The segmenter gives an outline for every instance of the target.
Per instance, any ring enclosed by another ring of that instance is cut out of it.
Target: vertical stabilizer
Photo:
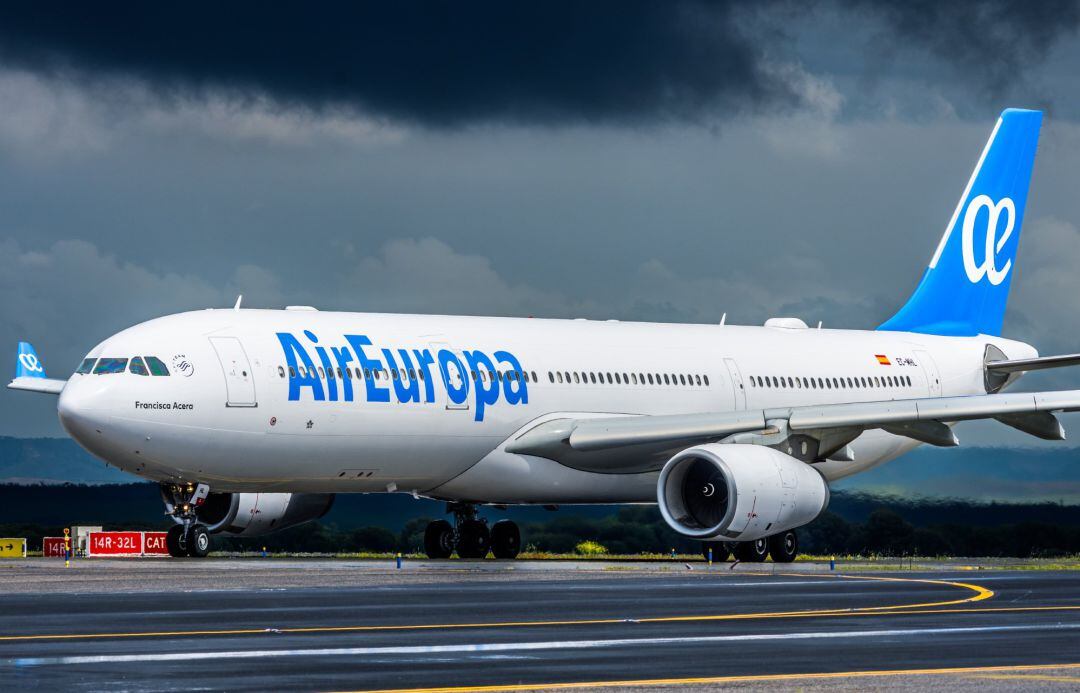
[[[1006,109],[999,118],[920,283],[905,305],[878,329],[955,336],[1000,335],[1016,258],[1025,206],[1042,118],[1040,111]]]

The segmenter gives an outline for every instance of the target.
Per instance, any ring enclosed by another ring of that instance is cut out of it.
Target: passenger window
[[[704,383],[707,387],[709,384],[709,379],[707,375],[705,375],[704,377],[703,375]]]
[[[283,366],[278,366],[277,371],[278,369],[279,377],[284,379],[285,375],[285,370]]]
[[[685,376],[681,374],[679,376],[680,384],[684,386],[686,385]]]
[[[296,372],[293,366],[289,366],[288,370],[290,378],[295,378],[296,376]]]
[[[537,375],[535,371],[532,371],[531,374],[532,378],[532,382],[535,383],[538,381]]]
[[[164,363],[158,358],[154,356],[145,356],[144,359],[149,371],[152,376],[168,376],[169,372]]]
[[[141,357],[132,358],[128,369],[131,373],[142,376],[148,376],[149,373]]]
[[[696,384],[699,388],[702,384],[701,378],[700,374],[699,374],[695,376]]]
[[[636,373],[631,373],[631,382],[634,386],[638,384],[638,377]]]
[[[94,374],[112,374],[124,372],[128,362],[128,358],[101,358],[98,362],[94,370]]]
[[[78,374],[88,374],[92,372],[94,365],[96,361],[96,358],[85,358],[75,372]]]
[[[578,372],[574,372],[573,375],[573,379],[575,384],[580,384],[580,376]]]

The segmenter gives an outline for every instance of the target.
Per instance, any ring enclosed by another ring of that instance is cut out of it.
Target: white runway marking
[[[657,646],[731,642],[774,641],[884,637],[901,637],[1002,632],[1068,630],[1080,629],[1079,624],[1068,624],[869,630],[831,631],[654,638],[461,644],[453,645],[319,648],[299,649],[276,649],[71,656],[21,658],[5,660],[4,664],[24,667],[39,666],[149,662],[180,662],[222,659],[253,659],[275,657],[385,656],[390,655],[433,655],[519,652],[543,650],[575,650],[603,648]]]

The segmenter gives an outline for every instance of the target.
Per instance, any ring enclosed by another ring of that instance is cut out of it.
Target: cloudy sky
[[[309,304],[328,309],[631,319],[759,324],[770,316],[792,315],[838,327],[874,327],[901,304],[920,277],[999,111],[1008,106],[1039,107],[1047,113],[1005,333],[1051,352],[1080,351],[1080,195],[1075,194],[1080,165],[1080,9],[1077,2],[722,2],[451,2],[329,5],[248,3],[114,6],[0,6],[0,332],[13,354],[18,339],[32,339],[51,373],[64,376],[93,344],[121,328],[168,312],[232,304],[241,292],[246,306]],[[61,435],[52,398],[0,392],[0,435]],[[965,442],[1012,445],[1029,441],[994,425],[960,431]],[[1028,378],[1027,387],[1079,386],[1080,378],[1059,373]]]

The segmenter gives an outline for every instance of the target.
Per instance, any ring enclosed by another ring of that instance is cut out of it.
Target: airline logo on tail
[[[954,210],[921,282],[904,306],[878,329],[951,336],[1000,335],[1003,323],[1041,124],[1042,114],[1037,111],[1006,109],[999,119]]]
[[[16,377],[45,378],[45,370],[33,347],[28,342],[19,342],[18,349],[18,361],[16,365]]]
[[[962,230],[962,251],[964,268],[969,281],[976,284],[986,277],[995,286],[1002,283],[1010,271],[1012,264],[1011,258],[1006,260],[1002,268],[998,269],[996,265],[996,258],[1012,235],[1016,216],[1015,206],[1011,198],[1005,197],[995,203],[988,195],[978,195],[971,200],[966,209]],[[975,257],[975,231],[979,215],[983,208],[987,210],[985,228],[981,227],[984,239],[985,249],[982,262],[978,263]],[[1003,211],[1007,213],[1000,238],[997,234]]]

